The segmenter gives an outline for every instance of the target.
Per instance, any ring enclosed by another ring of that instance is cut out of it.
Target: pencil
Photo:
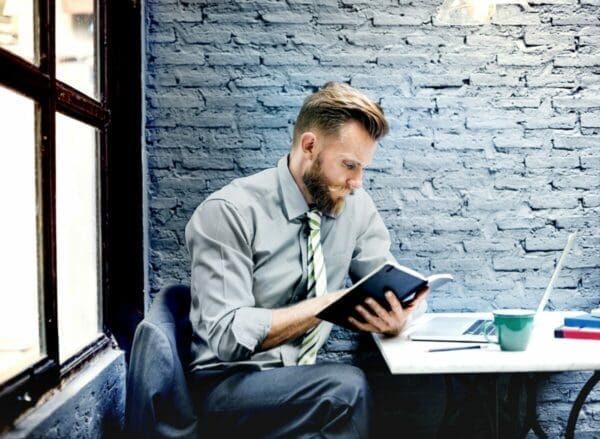
[[[472,345],[470,346],[459,347],[439,348],[429,349],[428,353],[429,352],[438,352],[453,351],[464,350],[481,349],[481,345]]]

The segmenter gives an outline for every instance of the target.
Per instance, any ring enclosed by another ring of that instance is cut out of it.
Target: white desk
[[[469,374],[478,373],[553,372],[581,370],[596,371],[582,390],[572,408],[567,428],[567,437],[572,437],[579,412],[588,394],[600,378],[600,340],[583,340],[554,338],[553,330],[561,325],[566,315],[578,314],[575,312],[544,312],[535,323],[529,345],[525,352],[502,352],[497,344],[482,344],[484,349],[465,350],[441,352],[428,352],[433,348],[464,346],[471,344],[451,342],[434,342],[412,341],[408,339],[406,334],[418,324],[432,317],[434,314],[426,314],[418,319],[397,337],[389,338],[374,334],[374,339],[391,373],[396,374]],[[527,413],[535,418],[535,386],[529,386],[528,397],[533,405],[528,410],[534,413]],[[468,315],[492,319],[492,313],[469,313]],[[536,419],[532,419],[534,431],[540,435],[541,428]],[[435,315],[464,315],[466,314],[437,313]]]
[[[533,372],[567,371],[572,370],[600,370],[600,341],[590,340],[561,339],[554,337],[553,330],[563,322],[564,317],[575,312],[544,312],[535,323],[528,349],[522,352],[502,352],[496,344],[482,344],[484,349],[441,352],[428,352],[429,349],[444,347],[465,346],[472,343],[410,341],[405,334],[422,321],[431,318],[434,314],[425,314],[399,336],[391,339],[374,334],[374,338],[392,374],[478,373]],[[469,313],[469,315],[491,319],[491,313]],[[466,314],[437,313],[446,316]]]

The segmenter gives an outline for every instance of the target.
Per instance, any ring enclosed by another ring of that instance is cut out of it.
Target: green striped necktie
[[[321,237],[320,233],[321,223],[321,213],[317,210],[312,210],[307,213],[309,226],[308,249],[308,271],[307,298],[316,297],[323,295],[327,292],[327,278],[326,271],[321,244]],[[321,322],[306,333],[301,343],[298,360],[298,365],[303,365],[314,364],[316,360],[316,355],[320,345],[320,334],[323,323]]]

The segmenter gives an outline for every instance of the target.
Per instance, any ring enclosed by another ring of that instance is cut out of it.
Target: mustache
[[[327,187],[330,192],[339,192],[346,196],[346,194],[353,195],[355,190],[344,186],[334,185],[328,185]]]

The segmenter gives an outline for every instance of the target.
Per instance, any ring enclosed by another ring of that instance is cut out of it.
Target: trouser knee
[[[331,374],[327,374],[328,389],[323,392],[323,397],[320,402],[321,411],[327,412],[326,418],[330,419],[332,428],[327,429],[331,434],[324,437],[338,437],[333,426],[344,425],[344,433],[339,437],[347,437],[366,438],[370,436],[371,424],[371,410],[372,406],[370,390],[367,380],[363,371],[353,366],[345,365],[337,365]]]
[[[327,363],[314,365],[309,379],[311,392],[311,395],[316,397],[318,394],[319,399],[326,399],[330,400],[332,404],[339,404],[351,407],[366,408],[370,405],[371,397],[369,385],[364,372],[360,369],[354,366],[343,364],[336,364]]]
[[[368,382],[363,371],[356,367],[348,365],[338,365],[332,377],[334,393],[334,395],[351,406],[354,406],[358,403],[370,403],[370,390]]]

